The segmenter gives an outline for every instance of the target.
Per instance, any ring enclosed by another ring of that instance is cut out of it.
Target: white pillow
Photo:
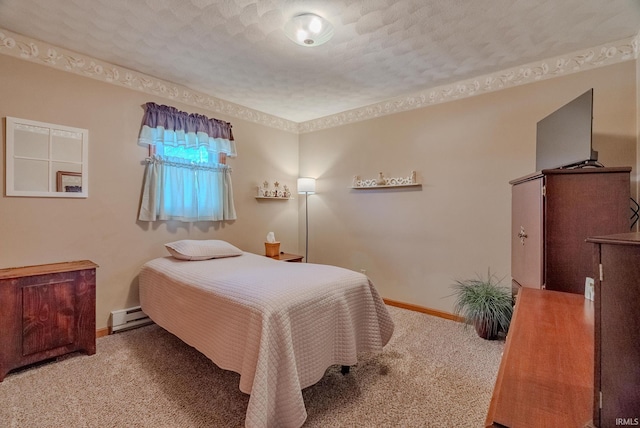
[[[241,250],[225,241],[219,240],[181,240],[165,244],[165,246],[172,256],[181,260],[203,260],[227,257],[238,256],[244,254]]]

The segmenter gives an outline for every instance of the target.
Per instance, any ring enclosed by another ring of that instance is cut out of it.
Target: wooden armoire
[[[630,226],[630,167],[603,168],[555,169],[546,170],[511,181],[512,189],[512,240],[511,265],[514,293],[521,287],[541,288],[583,294],[586,277],[593,277],[592,247],[584,241],[587,237],[629,232]]]

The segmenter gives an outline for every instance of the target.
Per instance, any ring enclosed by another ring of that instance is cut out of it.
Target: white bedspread
[[[373,285],[365,275],[335,266],[277,261],[245,252],[242,256],[202,261],[182,261],[169,257],[151,260],[143,266],[139,278],[141,308],[155,322],[204,354],[220,367],[240,374],[240,390],[250,395],[245,422],[246,427],[300,427],[307,417],[301,390],[319,381],[331,364],[354,365],[360,351],[380,352],[393,333],[393,323],[382,300]]]

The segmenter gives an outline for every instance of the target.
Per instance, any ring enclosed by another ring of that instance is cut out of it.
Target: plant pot
[[[487,278],[478,277],[478,279],[462,280],[457,280],[454,285],[456,298],[454,309],[455,315],[461,315],[468,325],[472,323],[479,337],[489,340],[494,340],[499,338],[508,331],[513,312],[513,301],[511,290],[500,286],[494,275],[488,272]]]
[[[495,340],[498,338],[498,334],[491,334],[494,329],[492,323],[488,322],[484,322],[479,320],[475,320],[473,324],[476,332],[478,335],[480,337],[487,340]]]

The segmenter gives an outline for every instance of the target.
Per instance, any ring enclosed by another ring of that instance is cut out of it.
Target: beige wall
[[[578,73],[456,101],[300,136],[300,174],[318,177],[318,194],[309,197],[310,260],[366,271],[384,297],[447,312],[452,310],[451,285],[454,280],[486,273],[488,268],[510,284],[510,180],[535,172],[535,130],[537,121],[590,88],[594,87],[594,145],[604,166],[635,166],[636,160],[636,64],[629,62]],[[374,179],[380,171],[390,177],[406,176],[414,169],[423,184],[421,190],[350,190],[353,175]],[[301,220],[300,239],[304,236],[304,225]]]
[[[296,252],[298,243],[297,229],[298,209],[297,201],[258,201],[254,198],[258,184],[265,180],[272,182],[277,180],[294,188],[298,172],[298,136],[145,94],[6,56],[0,54],[0,116],[3,120],[3,145],[0,175],[4,184],[4,117],[10,116],[89,129],[90,194],[88,199],[31,198],[5,197],[0,197],[0,268],[85,259],[90,259],[100,266],[97,272],[97,328],[106,328],[110,311],[138,304],[137,272],[144,262],[154,257],[168,255],[162,244],[179,239],[224,239],[247,251],[264,254],[264,238],[269,231],[275,232],[285,250]],[[144,167],[141,163],[148,151],[136,144],[143,113],[143,104],[150,101],[172,105],[184,111],[200,113],[232,122],[239,156],[229,162],[233,169],[233,183],[238,220],[224,223],[196,223],[162,222],[151,224],[137,221],[137,217]]]
[[[297,175],[318,177],[317,194],[309,197],[310,261],[366,270],[384,297],[451,312],[450,284],[456,279],[485,273],[488,268],[507,279],[510,273],[510,180],[532,172],[535,166],[535,122],[592,86],[595,90],[594,140],[605,166],[636,165],[638,100],[636,65],[633,61],[341,127],[299,136],[20,60],[0,55],[0,117],[11,116],[90,129],[90,194],[88,199],[0,198],[0,268],[89,258],[98,264],[97,328],[106,328],[110,311],[138,304],[137,273],[144,261],[167,254],[162,244],[177,239],[225,239],[245,250],[263,254],[265,233],[274,230],[285,251],[304,253],[304,198],[297,195],[295,201],[257,201],[254,197],[259,182],[277,180],[294,188]],[[232,122],[240,156],[231,162],[238,220],[233,222],[184,224],[177,222],[143,223],[136,221],[146,150],[135,144],[143,113],[142,105],[149,101],[174,106],[185,111],[201,113]],[[349,189],[354,175],[374,178],[380,170],[388,176],[406,176],[415,169],[423,185],[421,189],[381,191]],[[4,159],[0,165],[0,176],[4,183]]]

